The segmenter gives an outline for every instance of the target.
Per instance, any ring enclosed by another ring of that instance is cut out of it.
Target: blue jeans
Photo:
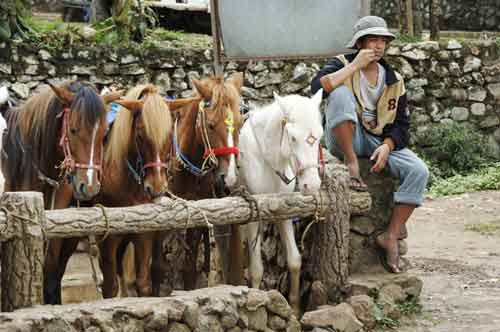
[[[367,132],[359,122],[356,110],[357,103],[352,93],[346,86],[343,85],[338,87],[330,93],[327,104],[326,115],[325,141],[330,152],[338,156],[342,154],[339,146],[335,141],[332,131],[336,126],[347,121],[355,123],[355,129],[353,137],[353,146],[355,154],[359,157],[369,158],[377,147],[382,144],[382,139]],[[410,204],[420,206],[423,201],[423,195],[428,181],[429,173],[427,166],[416,154],[407,148],[390,152],[387,164],[389,170],[394,177],[399,178],[401,184],[398,190],[394,194],[394,202],[402,204]]]

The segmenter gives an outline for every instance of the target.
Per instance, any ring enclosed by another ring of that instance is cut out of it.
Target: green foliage
[[[465,225],[465,229],[469,231],[473,231],[483,235],[492,236],[490,235],[500,234],[500,220],[494,220],[494,221],[482,223],[470,224]]]
[[[422,40],[423,39],[419,36],[411,36],[407,34],[399,32],[395,33],[396,37],[396,41],[397,40],[404,43],[412,43],[421,42]]]
[[[64,28],[64,24],[62,20],[54,19],[49,20],[45,19],[38,18],[33,16],[28,16],[30,17],[26,17],[26,21],[36,32],[41,33],[46,33],[50,32]]]
[[[442,196],[458,194],[482,190],[500,190],[500,161],[480,168],[468,175],[463,175],[459,174],[446,178],[442,178],[436,177],[428,192],[432,196]]]
[[[439,177],[448,177],[457,174],[465,175],[480,168],[485,164],[493,160],[492,151],[490,151],[487,139],[476,130],[466,125],[458,123],[453,123],[449,124],[444,124],[433,127],[426,132],[424,140],[422,140],[427,145],[419,150],[420,154],[428,161],[440,170]]]
[[[396,305],[398,309],[401,313],[403,316],[407,316],[415,314],[420,314],[422,311],[422,306],[420,302],[419,297],[413,296],[411,296],[406,300]]]

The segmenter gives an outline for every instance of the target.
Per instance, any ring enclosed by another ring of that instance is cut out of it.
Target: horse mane
[[[235,88],[224,82],[224,78],[220,76],[206,78],[201,82],[208,85],[212,91],[212,101],[213,109],[220,111],[224,110],[225,106],[230,106],[232,110],[239,110],[240,100],[240,96],[239,92]]]
[[[162,96],[158,94],[154,85],[150,84],[139,85],[129,90],[125,97],[126,99],[137,100],[143,98],[144,102],[143,109],[140,116],[144,125],[145,133],[154,145],[154,147],[160,152],[164,142],[170,137],[172,130],[172,119],[171,114]],[[119,172],[124,168],[124,162],[127,158],[131,142],[133,142],[133,130],[134,112],[128,110],[120,106],[110,134],[105,153],[105,167],[109,169],[113,169]]]
[[[56,160],[56,153],[62,121],[59,116],[63,110],[64,106],[48,85],[39,93],[31,97],[23,105],[7,111],[8,134],[6,142],[2,144],[8,161],[2,165],[5,175],[11,185],[10,191],[25,186],[31,186],[25,189],[33,188],[33,181],[37,176],[38,170],[49,177],[57,178],[58,174],[55,168],[61,160]],[[91,125],[101,118],[105,116],[105,110],[102,100],[93,86],[88,83],[73,81],[66,81],[61,86],[75,94],[75,98],[71,106],[72,112],[76,112],[77,122]]]

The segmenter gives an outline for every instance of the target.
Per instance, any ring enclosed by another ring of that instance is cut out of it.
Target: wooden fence
[[[43,303],[43,282],[44,240],[54,238],[76,237],[93,235],[135,233],[155,231],[164,231],[197,227],[206,227],[208,222],[213,225],[243,224],[257,221],[272,223],[294,217],[305,217],[313,215],[324,216],[329,213],[335,213],[335,194],[323,190],[313,195],[302,195],[298,193],[253,195],[251,199],[236,196],[218,199],[208,199],[188,202],[181,200],[162,198],[158,203],[118,208],[72,208],[57,210],[44,210],[43,194],[36,192],[5,192],[0,199],[0,242],[2,242],[1,265],[2,311],[8,311]],[[361,214],[370,210],[371,202],[369,193],[351,192],[348,201],[351,214]],[[255,206],[258,206],[259,218],[257,217]]]

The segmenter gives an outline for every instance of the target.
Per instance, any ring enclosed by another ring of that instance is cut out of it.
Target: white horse
[[[0,87],[0,107],[9,101],[9,95],[8,91],[6,87]],[[7,126],[6,122],[2,115],[0,113],[0,148],[2,145],[3,133]],[[0,171],[0,194],[4,192],[4,189],[5,179],[2,172]],[[1,171],[1,160],[0,162],[0,169]]]
[[[293,192],[297,186],[301,193],[307,194],[320,189],[321,181],[318,170],[319,166],[319,143],[323,132],[319,107],[322,99],[322,89],[311,98],[294,95],[283,97],[274,94],[274,102],[260,109],[252,110],[248,119],[242,127],[239,140],[240,156],[240,175],[243,183],[252,194]],[[290,273],[291,283],[289,301],[297,317],[300,311],[300,301],[299,290],[301,263],[301,257],[295,241],[292,221],[288,220],[279,223],[280,236],[286,250],[288,269]],[[261,254],[261,241],[258,223],[248,224],[249,271],[251,287],[258,288],[261,282],[263,274],[263,266]]]

